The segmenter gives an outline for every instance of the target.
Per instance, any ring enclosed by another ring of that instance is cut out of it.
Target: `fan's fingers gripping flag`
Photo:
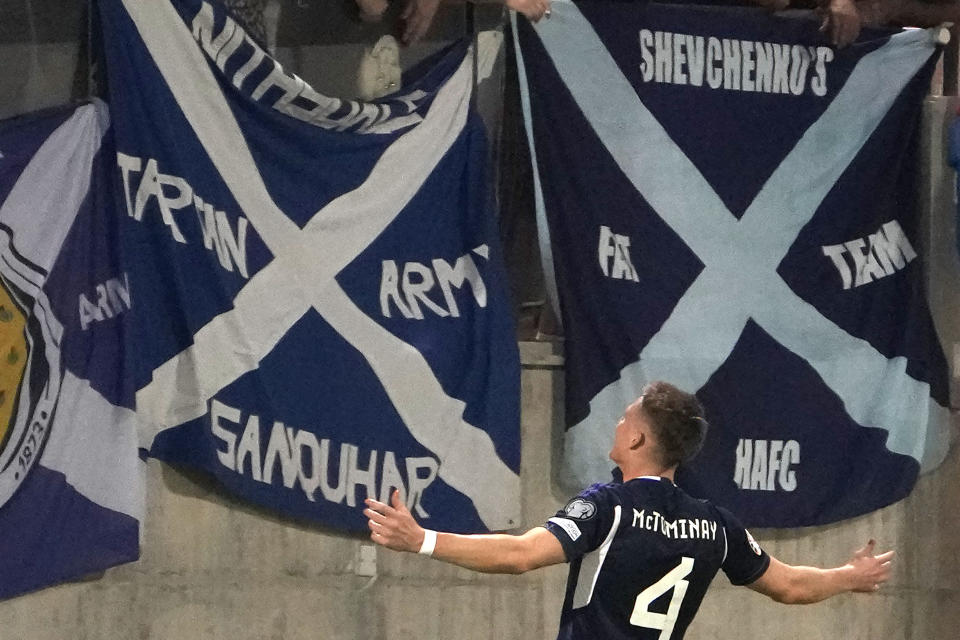
[[[949,441],[946,368],[924,298],[918,244],[917,138],[920,112],[936,49],[927,32],[867,33],[857,44],[838,51],[828,46],[815,21],[778,18],[756,11],[658,5],[555,2],[551,20],[518,24],[538,178],[537,202],[547,218],[567,344],[567,422],[563,465],[578,485],[607,476],[610,432],[624,409],[650,380],[662,379],[699,394],[712,427],[703,453],[681,477],[687,487],[736,510],[749,525],[788,526],[824,523],[876,509],[907,495],[921,466],[933,467],[944,457]]]
[[[142,464],[138,458],[132,389],[124,385],[121,344],[122,326],[131,302],[128,280],[119,267],[117,248],[117,221],[107,185],[112,152],[105,105],[98,103],[0,122],[0,599],[137,559],[139,524],[143,511]]]
[[[238,495],[287,513],[352,530],[367,530],[362,501],[366,496],[387,501],[394,486],[417,517],[441,528],[477,531],[515,526],[519,507],[519,367],[494,224],[485,187],[485,142],[480,119],[470,110],[471,61],[460,46],[427,62],[399,93],[371,104],[325,97],[282,68],[217,3],[197,0],[100,1],[107,55],[110,100],[118,144],[115,172],[126,210],[123,236],[132,287],[139,292],[130,339],[139,413],[148,424],[142,443],[158,458],[207,470]]]

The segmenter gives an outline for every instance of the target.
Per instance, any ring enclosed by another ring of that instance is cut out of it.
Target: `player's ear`
[[[645,434],[641,431],[637,431],[633,438],[632,438],[630,447],[633,451],[637,449],[644,445],[646,438]]]

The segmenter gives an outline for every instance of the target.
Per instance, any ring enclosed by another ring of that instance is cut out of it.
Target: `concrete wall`
[[[79,583],[55,587],[0,604],[0,640],[199,639],[433,639],[546,638],[554,632],[565,578],[564,566],[520,577],[480,575],[418,556],[393,553],[367,544],[364,538],[344,536],[286,522],[218,495],[204,481],[194,481],[152,460],[148,466],[148,509],[141,560]],[[561,424],[553,406],[560,379],[558,369],[528,368],[523,377],[524,429],[524,527],[540,523],[561,505],[550,493],[551,440]],[[362,550],[374,552],[376,577],[357,576]]]
[[[358,539],[291,523],[223,497],[209,485],[152,462],[148,466],[149,513],[144,526],[143,559],[82,582],[55,587],[0,604],[0,640],[184,640],[203,639],[445,640],[553,638],[561,604],[566,567],[556,567],[523,576],[483,576],[420,557],[379,550]],[[940,469],[921,479],[910,498],[878,512],[845,523],[810,529],[754,532],[766,549],[786,562],[837,565],[870,536],[899,551],[893,580],[880,594],[844,596],[810,607],[784,607],[718,578],[688,635],[693,640],[736,638],[774,640],[953,640],[960,633],[960,453],[955,449]],[[523,528],[542,523],[567,497],[553,482],[562,428],[562,369],[552,344],[523,343]],[[928,105],[927,161],[929,172],[926,245],[930,293],[949,357],[960,339],[958,270],[953,231],[952,173],[943,167],[943,130],[954,105],[950,99],[932,99]]]
[[[348,640],[523,640],[554,638],[566,574],[565,565],[520,576],[484,576],[414,555],[393,553],[366,544],[365,540],[286,522],[218,495],[212,488],[152,461],[148,466],[149,507],[141,560],[79,583],[58,586],[0,604],[0,640],[190,640],[301,639]],[[878,595],[848,595],[807,607],[785,607],[718,577],[687,637],[694,640],[737,638],[773,640],[953,640],[960,625],[960,540],[954,533],[960,529],[960,457],[956,449],[939,470],[921,479],[911,497],[882,511],[840,524],[803,530],[757,531],[757,538],[768,551],[787,562],[836,566],[871,536],[899,551],[893,581]],[[557,403],[562,396],[562,373],[548,344],[524,343],[526,365],[523,374],[523,527],[538,525],[566,500],[551,481],[563,425]],[[376,578],[356,574],[369,572],[373,563]],[[370,551],[374,562],[361,562]]]

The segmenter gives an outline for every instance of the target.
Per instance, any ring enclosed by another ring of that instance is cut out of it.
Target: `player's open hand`
[[[874,555],[875,541],[870,539],[864,547],[856,551],[847,566],[852,568],[852,583],[851,590],[859,592],[875,592],[890,578],[891,564],[895,551],[891,550],[878,555]]]
[[[409,510],[401,501],[399,491],[395,489],[391,495],[391,506],[369,498],[364,501],[367,507],[363,512],[368,519],[368,526],[371,531],[370,537],[373,542],[394,550],[400,551],[417,552],[420,548],[424,539],[424,529],[417,524]]]

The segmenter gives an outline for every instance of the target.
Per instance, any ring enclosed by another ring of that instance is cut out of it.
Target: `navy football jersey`
[[[571,565],[558,638],[562,640],[608,639],[679,640],[692,620],[714,575],[722,568],[733,584],[741,585],[753,582],[765,572],[771,560],[730,512],[705,501],[692,498],[667,479],[646,476],[620,484],[596,484],[583,491],[544,525],[558,538]]]

